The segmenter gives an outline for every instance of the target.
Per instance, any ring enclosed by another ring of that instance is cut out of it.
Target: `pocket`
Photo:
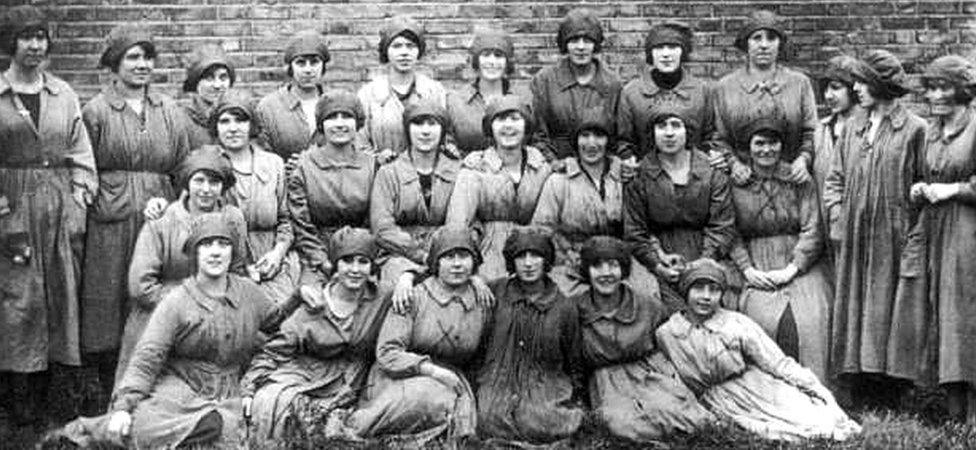
[[[100,177],[98,191],[91,209],[91,218],[100,222],[112,222],[124,220],[131,214],[133,208],[132,201],[132,196],[127,194],[129,182],[124,173],[107,173]]]

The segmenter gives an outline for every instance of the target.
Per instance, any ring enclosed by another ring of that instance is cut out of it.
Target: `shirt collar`
[[[313,163],[321,169],[328,170],[326,169],[348,168],[359,169],[365,167],[373,163],[373,157],[357,149],[354,149],[352,158],[348,159],[340,157],[334,152],[321,145],[313,144],[308,151],[309,157]]]
[[[568,157],[564,159],[564,168],[566,177],[571,179],[583,175],[583,170],[580,165],[578,158],[574,157]],[[620,175],[621,173],[621,163],[619,158],[609,154],[609,169],[605,172],[607,178],[617,182],[621,181]]]
[[[442,180],[450,183],[454,181],[460,166],[460,162],[443,154],[438,155],[435,165],[433,175]],[[391,163],[402,176],[402,183],[407,184],[417,181],[420,175],[410,160],[408,152],[403,152]]]
[[[58,95],[60,92],[60,87],[56,85],[53,78],[45,72],[41,72],[42,80],[42,89],[47,90],[50,95]],[[0,94],[4,94],[8,90],[12,90],[12,87],[5,76],[0,76]]]
[[[609,96],[611,88],[611,83],[608,70],[598,56],[594,56],[593,61],[595,65],[595,72],[593,78],[585,85],[598,91],[604,96]],[[579,84],[571,68],[571,62],[568,56],[563,56],[557,64],[555,72],[557,84],[561,91],[567,90]]]
[[[737,72],[741,88],[746,92],[752,94],[759,90],[763,90],[773,95],[777,94],[782,90],[783,86],[780,80],[782,67],[778,65],[771,77],[761,77],[750,72],[745,68],[739,69]]]
[[[465,311],[470,311],[475,308],[476,304],[474,292],[473,288],[469,284],[460,295],[450,292],[434,277],[430,277],[424,281],[421,285],[427,292],[430,297],[438,304],[444,307],[448,306],[451,302],[457,302],[461,304]]]
[[[621,297],[619,305],[614,309],[610,311],[600,311],[597,307],[593,295],[593,288],[589,289],[587,293],[580,303],[580,309],[582,322],[587,325],[601,320],[613,321],[627,325],[636,321],[638,306],[632,291],[626,285],[621,284],[619,291]]]
[[[102,92],[110,106],[117,110],[123,110],[126,106],[125,98],[123,95],[124,89],[121,85],[121,80],[114,79],[104,87]],[[160,94],[154,91],[151,87],[148,86],[144,89],[147,106],[157,107],[163,102],[162,98]]]
[[[545,313],[562,297],[557,286],[547,275],[544,279],[544,286],[541,292],[535,293],[527,292],[517,278],[507,278],[503,297],[510,300],[513,305],[522,304],[532,308],[541,313]]]
[[[927,140],[931,142],[940,140],[945,143],[951,142],[973,122],[974,111],[973,106],[969,106],[957,117],[951,122],[940,127],[938,119],[931,121],[928,128]],[[945,133],[941,132],[944,128]]]
[[[713,333],[722,333],[727,326],[728,322],[732,319],[732,315],[729,311],[719,308],[711,317],[700,323],[690,321],[684,314],[680,312],[673,314],[670,320],[672,324],[671,328],[675,331],[675,335],[679,337],[687,337],[693,328],[701,328],[709,331]]]
[[[466,166],[478,169],[484,169],[494,173],[501,171],[503,162],[494,147],[490,147],[479,154],[472,154],[464,160]],[[525,161],[527,167],[537,171],[542,169],[547,163],[544,157],[539,150],[534,147],[526,145],[523,149],[526,160]]]
[[[886,120],[890,121],[893,130],[899,130],[906,124],[908,117],[908,112],[900,103],[894,102],[886,111],[881,121],[882,123]],[[852,124],[856,124],[855,129],[858,134],[862,135],[870,129],[871,124],[869,111],[863,109],[857,112],[856,116],[851,118]]]

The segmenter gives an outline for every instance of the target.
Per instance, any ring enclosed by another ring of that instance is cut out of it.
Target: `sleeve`
[[[172,348],[184,330],[179,302],[186,291],[180,289],[170,292],[152,314],[147,325],[134,350],[132,356],[111,402],[111,410],[132,412],[140,402],[152,393],[157,379]]]
[[[740,233],[736,232],[730,252],[730,257],[740,272],[745,273],[745,271],[753,266],[751,256],[746,248],[744,240]]]
[[[420,366],[423,362],[429,361],[430,357],[409,351],[415,319],[413,315],[415,308],[411,308],[411,312],[404,314],[395,313],[391,310],[387,315],[379,334],[376,351],[377,363],[380,369],[393,378],[406,378],[419,374]]]
[[[797,150],[797,157],[803,157],[807,158],[807,167],[812,169],[815,156],[814,147],[814,136],[817,130],[818,122],[817,108],[814,91],[812,83],[808,77],[802,75],[802,80],[800,104],[801,110],[800,137],[799,147]]]
[[[241,396],[253,396],[257,390],[269,382],[269,378],[279,366],[292,360],[298,354],[301,343],[299,334],[289,326],[275,334],[252,359],[248,369],[241,380]]]
[[[394,166],[386,165],[379,170],[373,184],[370,202],[370,225],[380,247],[394,254],[403,256],[418,264],[424,264],[425,253],[420,242],[415,241],[412,236],[397,225],[395,216],[397,200],[399,196],[398,181],[393,169]]]
[[[734,145],[731,132],[729,128],[730,124],[726,124],[725,118],[722,111],[725,107],[722,92],[722,85],[720,82],[713,85],[709,92],[712,114],[714,130],[710,139],[712,145],[712,149],[721,153],[727,157],[733,153]]]
[[[709,212],[708,222],[705,227],[704,232],[702,256],[717,260],[722,259],[730,249],[735,232],[735,211],[732,203],[730,183],[728,177],[722,172],[715,170],[712,174],[709,187],[710,191]]]
[[[68,129],[68,141],[67,156],[71,169],[71,183],[75,186],[86,189],[93,196],[98,190],[98,181],[94,156],[89,134],[82,116],[78,99],[74,94],[70,98],[72,115],[69,120]]]
[[[97,103],[91,101],[82,108],[81,113],[82,121],[86,129],[88,139],[93,153],[95,148],[94,146],[101,142],[101,120],[99,116]]]
[[[955,200],[968,205],[976,206],[976,175],[972,175],[968,180],[959,183],[960,190],[958,194],[956,195]]]
[[[777,345],[761,328],[758,324],[742,314],[729,312],[735,315],[739,337],[744,355],[748,360],[762,370],[796,387],[806,387],[813,386],[820,383],[810,370],[803,367],[792,358],[785,355]]]
[[[129,295],[143,308],[152,310],[167,293],[180,284],[183,280],[164,280],[162,272],[164,263],[163,254],[166,245],[165,236],[159,226],[169,224],[170,220],[162,220],[146,222],[140,231],[133,251],[128,276]]]
[[[268,97],[264,97],[257,105],[255,109],[255,114],[259,128],[259,134],[257,138],[262,147],[275,154],[280,154],[280,150],[276,148],[276,142],[274,134],[276,129],[274,125],[275,122],[273,116],[269,110],[268,101]]]
[[[638,148],[640,140],[636,137],[640,127],[634,126],[635,117],[633,112],[634,107],[626,88],[625,88],[618,103],[616,113],[616,130],[617,134],[618,148],[625,145],[629,146],[633,154],[639,159],[645,154],[646,149]]]
[[[565,318],[562,323],[562,327],[560,337],[560,344],[563,355],[564,367],[564,371],[569,374],[573,382],[575,392],[581,393],[585,392],[585,378],[582,335],[580,324],[578,309],[574,304],[570,307],[565,308]],[[568,305],[570,299],[564,298],[560,302]]]
[[[908,212],[909,220],[907,225],[905,242],[902,249],[899,270],[899,275],[910,278],[923,276],[925,272],[925,264],[927,257],[927,243],[928,239],[925,223],[927,221],[929,208],[923,203],[913,203],[910,199],[910,188],[915,182],[922,181],[924,171],[923,167],[926,144],[925,128],[921,127],[912,136],[908,143],[905,166],[904,203]]]
[[[480,176],[478,172],[472,169],[465,168],[460,171],[455,183],[455,187],[448,205],[445,221],[447,225],[458,226],[469,226],[475,221],[479,204],[481,184]]]
[[[290,248],[295,239],[288,203],[288,192],[286,188],[286,173],[283,161],[275,155],[274,159],[274,171],[277,175],[277,182],[275,188],[275,193],[277,205],[275,235],[275,240],[276,244],[282,243],[286,245]]]
[[[554,174],[547,179],[540,194],[535,211],[531,220],[532,224],[544,226],[556,231],[560,223],[560,217],[563,206],[561,195],[565,190],[566,178],[558,174]]]
[[[548,128],[546,113],[549,100],[547,93],[547,83],[542,73],[533,77],[530,87],[532,101],[531,102],[531,108],[534,116],[535,128],[529,144],[539,149],[548,162],[555,159],[556,151],[554,146],[551,142],[551,135]]]
[[[645,191],[645,183],[639,175],[636,179],[632,180],[624,185],[624,238],[633,245],[632,253],[636,260],[652,271],[659,263],[658,255],[662,253],[661,241],[650,231],[645,205],[648,197]]]
[[[370,84],[368,83],[361,87],[357,94],[364,116],[364,123],[359,132],[359,139],[377,152],[384,150],[385,149],[377,148],[373,137],[372,126],[373,122],[372,113],[368,91]]]
[[[824,182],[823,203],[828,216],[828,222],[829,238],[836,241],[842,238],[841,227],[844,219],[840,218],[846,183],[846,155],[850,131],[852,124],[848,123],[843,132],[842,137],[837,146]]]
[[[287,176],[288,206],[292,221],[294,236],[294,246],[300,254],[306,267],[317,269],[328,266],[328,257],[325,245],[321,240],[312,221],[309,209],[308,202],[305,170],[301,163]]]
[[[166,117],[170,128],[169,130],[172,148],[175,154],[174,157],[175,164],[170,168],[169,173],[171,181],[177,192],[179,191],[176,180],[179,174],[180,165],[193,149],[191,148],[189,121],[177,105],[168,99],[168,107],[166,111]]]
[[[816,191],[816,183],[809,182],[799,186],[800,216],[800,230],[797,242],[792,252],[792,263],[799,269],[799,273],[805,273],[817,260],[820,256],[824,245],[824,239],[821,226],[821,216]]]
[[[719,141],[716,126],[716,116],[714,104],[715,100],[715,87],[714,83],[702,81],[706,83],[704,90],[702,111],[701,116],[701,137],[700,150],[707,152],[714,150],[721,151],[722,144]]]

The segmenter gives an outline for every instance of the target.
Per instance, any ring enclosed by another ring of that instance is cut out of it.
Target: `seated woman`
[[[369,277],[375,270],[376,247],[374,239],[366,229],[343,228],[332,236],[330,256],[336,272],[330,282],[304,287],[321,307],[317,310],[297,312],[253,359],[241,383],[246,415],[257,426],[252,436],[260,442],[283,437],[306,443],[309,438],[328,437],[325,428],[331,412],[355,405],[358,392],[362,389],[369,369],[374,360],[376,340],[383,320],[389,307],[389,296],[381,295]]]
[[[678,376],[673,366],[657,348],[653,337],[654,331],[666,318],[667,311],[657,298],[633,289],[623,282],[630,272],[633,263],[626,245],[619,239],[606,236],[597,236],[587,240],[582,248],[580,273],[589,288],[571,301],[580,309],[583,360],[590,371],[589,384],[590,403],[600,424],[608,429],[611,434],[634,441],[651,441],[677,432],[690,433],[716,419],[703,407]]]
[[[679,287],[687,299],[687,309],[675,314],[656,331],[656,338],[663,351],[671,360],[682,379],[696,394],[701,402],[720,418],[729,420],[748,430],[766,438],[778,440],[793,440],[805,438],[826,438],[844,440],[860,432],[861,427],[841,410],[830,391],[824,387],[814,374],[785,355],[754,321],[739,313],[723,309],[719,304],[724,291],[728,288],[725,269],[713,260],[703,258],[689,263],[681,277]]]
[[[493,290],[497,302],[493,323],[486,345],[485,359],[478,376],[478,431],[482,437],[542,444],[568,439],[580,426],[584,413],[579,395],[581,376],[578,354],[579,325],[577,309],[547,275],[555,256],[555,249],[548,231],[538,228],[521,228],[513,231],[505,243],[504,254],[510,277],[494,283]]]
[[[182,249],[191,261],[193,275],[168,292],[153,313],[114,395],[109,414],[92,418],[78,418],[53,435],[84,447],[106,443],[136,448],[164,448],[237,443],[242,406],[238,381],[242,371],[261,341],[261,333],[271,333],[304,301],[301,295],[295,295],[281,305],[276,305],[249,279],[228,273],[233,260],[238,259],[240,232],[235,224],[219,213],[208,213],[194,219],[192,230]]]
[[[748,136],[749,143],[742,146],[750,148],[750,177],[743,183],[733,185],[732,196],[736,209],[736,226],[738,233],[731,254],[746,283],[739,302],[739,310],[757,322],[785,353],[809,368],[821,379],[827,376],[828,344],[832,287],[819,260],[822,253],[824,237],[822,231],[815,183],[809,182],[799,185],[789,181],[790,165],[781,158],[785,123],[770,119],[758,119],[749,125],[750,129],[738,133],[743,137]]]
[[[483,132],[492,139],[493,145],[487,149],[471,153],[465,158],[462,169],[455,184],[456,188],[448,207],[447,225],[463,227],[477,226],[481,232],[481,254],[485,259],[479,275],[489,282],[507,277],[502,249],[511,228],[529,223],[535,211],[538,199],[551,168],[539,150],[525,143],[533,130],[533,117],[527,106],[517,96],[505,95],[489,103],[483,123]]]
[[[418,286],[419,294],[407,313],[389,313],[380,331],[376,352],[377,362],[371,370],[357,409],[344,421],[346,434],[361,438],[380,438],[401,445],[423,446],[435,440],[449,440],[474,434],[476,423],[475,398],[466,373],[473,368],[477,357],[483,354],[482,336],[489,326],[492,311],[477,304],[471,279],[481,262],[481,256],[469,230],[465,228],[442,228],[433,235],[427,266],[433,275]]]

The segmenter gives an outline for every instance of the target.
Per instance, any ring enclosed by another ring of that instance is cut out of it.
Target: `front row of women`
[[[418,445],[479,435],[489,440],[547,444],[569,439],[580,428],[589,405],[599,423],[615,435],[640,442],[679,433],[689,433],[723,419],[775,440],[811,437],[844,439],[859,431],[814,374],[786,356],[753,320],[718,306],[728,284],[725,269],[708,258],[689,262],[676,285],[688,303],[670,318],[658,298],[637,292],[625,282],[632,264],[626,244],[606,235],[590,238],[581,249],[580,275],[588,287],[572,298],[565,296],[548,275],[556,256],[550,232],[534,227],[515,228],[503,245],[509,276],[491,284],[495,304],[480,301],[472,282],[483,258],[471,230],[447,226],[434,232],[426,265],[428,277],[417,285],[408,305],[395,305],[375,284],[378,250],[374,236],[365,229],[342,228],[332,235],[330,250],[335,275],[327,282],[304,285],[278,306],[249,279],[230,273],[242,235],[226,214],[210,212],[197,217],[184,250],[194,265],[193,275],[168,292],[156,308],[124,374],[109,415],[72,421],[57,437],[82,445],[105,442],[151,448],[253,440],[335,438]]]

